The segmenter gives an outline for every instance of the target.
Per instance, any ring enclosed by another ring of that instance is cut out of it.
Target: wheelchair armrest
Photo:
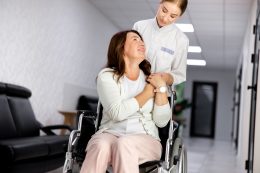
[[[48,125],[50,126],[45,126],[40,128],[40,130],[42,130],[45,134],[50,135],[55,135],[57,134],[52,131],[53,130],[66,129],[70,131],[71,132],[73,130],[70,126],[66,125]]]

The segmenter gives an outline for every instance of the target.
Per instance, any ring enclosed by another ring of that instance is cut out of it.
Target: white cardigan
[[[148,100],[143,107],[139,108],[139,104],[135,98],[125,99],[125,95],[122,83],[122,79],[117,82],[117,76],[113,74],[113,69],[105,68],[99,74],[97,80],[97,90],[101,103],[103,107],[103,116],[101,122],[100,130],[96,133],[101,133],[105,130],[109,129],[113,124],[115,122],[120,121],[126,119],[133,114],[137,112],[141,115],[141,121],[147,134],[148,134],[159,140],[158,131],[156,126],[161,127],[166,126],[172,114],[169,103],[161,106],[154,104],[154,99]]]

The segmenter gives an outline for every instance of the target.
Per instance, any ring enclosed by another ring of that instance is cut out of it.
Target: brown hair
[[[124,75],[125,71],[125,64],[123,56],[124,51],[124,47],[127,35],[127,33],[131,32],[135,33],[143,40],[140,34],[135,30],[126,30],[117,33],[111,38],[110,43],[108,49],[107,58],[108,58],[106,67],[111,68],[114,70],[115,75],[119,76],[118,77],[117,80],[118,80]],[[146,60],[143,60],[139,65],[140,69],[144,72],[145,75],[150,75],[151,67],[150,63]]]
[[[161,0],[161,3],[166,2],[170,2],[176,4],[181,10],[181,16],[185,11],[186,9],[188,4],[188,0]]]

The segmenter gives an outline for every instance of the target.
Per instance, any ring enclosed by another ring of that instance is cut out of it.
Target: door
[[[213,82],[199,82],[195,81],[194,83],[193,81],[193,89],[191,117],[191,121],[190,136],[195,137],[193,136],[200,137],[205,137],[214,138],[215,134],[215,119],[216,109],[217,83]]]

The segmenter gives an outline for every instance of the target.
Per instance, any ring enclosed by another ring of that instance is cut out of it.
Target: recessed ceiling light
[[[189,52],[196,53],[200,53],[201,51],[201,47],[199,46],[189,46],[188,51]]]
[[[201,66],[206,66],[206,61],[205,60],[193,59],[187,59],[187,65]]]
[[[194,28],[192,24],[183,24],[177,23],[176,26],[183,32],[194,32]]]

